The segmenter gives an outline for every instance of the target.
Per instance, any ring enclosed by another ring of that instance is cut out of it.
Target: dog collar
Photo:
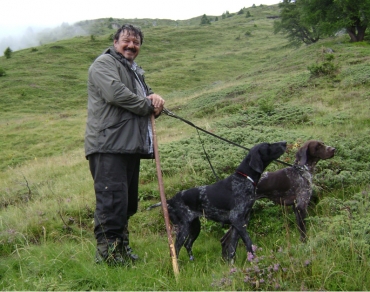
[[[296,168],[297,168],[297,169],[309,171],[309,169],[307,165],[300,165],[296,164],[292,166]]]
[[[245,177],[252,182],[252,183],[256,188],[256,183],[254,182],[252,178],[251,178],[247,175],[239,171],[237,171],[237,173]]]

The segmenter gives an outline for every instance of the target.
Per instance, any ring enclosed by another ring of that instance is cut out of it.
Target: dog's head
[[[258,144],[251,149],[249,153],[250,157],[249,166],[255,171],[262,174],[265,168],[274,160],[278,159],[286,150],[287,142],[285,141],[274,143],[262,143]]]
[[[333,157],[335,153],[336,148],[329,146],[327,146],[322,142],[315,140],[309,140],[300,148],[296,154],[296,158],[295,163],[299,165],[306,165],[313,168],[320,159],[326,160],[324,159],[329,159]]]

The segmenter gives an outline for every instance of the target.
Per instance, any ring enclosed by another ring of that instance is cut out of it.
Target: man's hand
[[[165,102],[163,98],[157,94],[152,94],[146,97],[148,98],[152,101],[152,105],[156,108],[159,107],[163,107]]]
[[[157,94],[152,94],[146,97],[151,100],[153,107],[154,105],[154,112],[155,116],[157,116],[162,112],[165,102],[163,98]]]

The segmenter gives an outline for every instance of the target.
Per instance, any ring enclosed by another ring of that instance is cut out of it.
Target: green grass
[[[139,211],[130,221],[131,244],[142,260],[131,268],[113,268],[94,264],[95,241],[93,235],[93,218],[95,203],[92,180],[83,151],[87,96],[86,87],[88,69],[93,60],[110,44],[109,20],[80,22],[82,27],[95,37],[77,37],[44,44],[38,47],[14,52],[10,59],[0,57],[0,66],[7,74],[0,77],[0,231],[0,289],[5,290],[370,290],[369,240],[370,131],[369,99],[370,73],[369,43],[351,44],[348,36],[329,38],[308,46],[290,48],[283,37],[272,33],[273,21],[265,17],[278,14],[277,6],[264,6],[248,9],[253,17],[246,18],[244,14],[213,22],[207,26],[200,26],[200,17],[182,21],[136,19],[131,21],[142,26],[145,36],[144,45],[137,61],[146,71],[146,79],[152,88],[166,99],[166,107],[174,113],[215,134],[248,148],[260,142],[288,141],[288,151],[280,159],[292,164],[296,150],[308,139],[319,139],[337,149],[334,159],[319,162],[314,180],[315,202],[310,206],[308,219],[309,239],[306,245],[300,242],[292,211],[262,200],[255,204],[248,229],[254,243],[258,247],[256,260],[248,261],[245,249],[240,242],[234,266],[222,262],[220,239],[227,229],[204,219],[201,235],[194,245],[195,262],[190,262],[184,249],[179,255],[180,274],[177,281],[173,274],[162,213],[159,208],[146,212],[147,207],[159,200],[155,162],[149,159],[141,162]],[[216,181],[206,158],[196,130],[179,120],[163,115],[156,122],[165,193],[168,198],[180,190]],[[219,178],[228,176],[246,155],[246,151],[200,132],[201,139]],[[325,60],[325,48],[332,48],[337,70],[334,75],[312,77],[308,68]],[[271,163],[269,171],[285,167],[278,163]]]

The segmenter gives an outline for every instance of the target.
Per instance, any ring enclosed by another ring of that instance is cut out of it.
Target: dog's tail
[[[158,203],[157,203],[148,207],[147,210],[148,211],[154,208],[161,206],[163,204],[160,202]]]

